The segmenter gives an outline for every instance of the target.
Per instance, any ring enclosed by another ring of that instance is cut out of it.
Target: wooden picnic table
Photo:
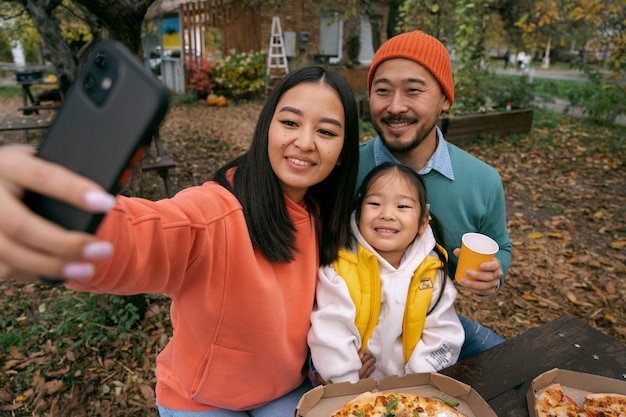
[[[169,170],[176,167],[175,161],[165,153],[160,137],[158,129],[154,135],[150,146],[146,149],[146,153],[140,165],[141,171],[146,171],[155,170],[163,181],[165,189],[166,196],[171,198],[174,194],[174,189],[169,176]],[[28,131],[35,129],[46,129],[51,126],[56,113],[49,113],[46,114],[12,115],[0,117],[0,132],[7,131],[24,131],[26,143],[29,141]]]
[[[624,381],[626,377],[626,345],[601,333],[581,320],[570,315],[564,315],[558,319],[538,327],[477,355],[468,358],[440,372],[471,386],[486,400],[499,417],[528,417],[529,413],[526,400],[526,394],[534,378],[546,371],[555,368],[599,375]]]
[[[25,115],[34,114],[39,114],[39,110],[56,110],[60,107],[61,101],[56,99],[52,100],[52,104],[42,104],[39,99],[35,98],[31,89],[32,86],[37,85],[47,85],[52,88],[57,86],[56,82],[43,77],[41,73],[36,74],[27,72],[27,77],[17,73],[16,74],[17,83],[21,85],[22,89],[22,105],[17,109]]]
[[[25,141],[29,142],[29,131],[36,129],[46,129],[51,125],[55,115],[54,113],[50,113],[46,114],[13,115],[11,115],[0,117],[0,132],[7,131],[23,131]]]

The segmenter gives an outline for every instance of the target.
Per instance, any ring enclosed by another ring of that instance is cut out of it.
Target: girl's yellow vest
[[[365,352],[368,341],[377,323],[380,311],[380,295],[381,291],[380,276],[377,257],[358,243],[357,253],[344,249],[340,250],[338,258],[333,264],[338,275],[344,279],[348,287],[352,301],[356,307],[356,315],[355,324],[359,331],[362,341],[361,352]],[[409,287],[403,323],[403,337],[404,361],[407,363],[417,343],[421,337],[425,320],[432,297],[432,293],[438,270],[443,266],[443,261],[429,254],[415,272]],[[441,252],[445,254],[445,250],[438,245]]]

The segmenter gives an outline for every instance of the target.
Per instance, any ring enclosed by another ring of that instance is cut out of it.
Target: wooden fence
[[[224,55],[228,55],[229,51],[235,49],[240,52],[258,51],[262,49],[261,38],[261,15],[258,9],[245,5],[241,1],[225,0],[209,0],[185,3],[180,4],[181,34],[183,45],[183,50],[181,54],[183,61],[190,60],[197,62],[200,57],[206,57],[214,54],[218,51],[210,50],[215,47]]]

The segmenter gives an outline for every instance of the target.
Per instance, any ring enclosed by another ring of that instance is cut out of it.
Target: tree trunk
[[[388,39],[398,34],[397,28],[399,19],[399,9],[403,1],[401,0],[390,0],[389,3],[389,8],[387,25],[386,30],[387,39]],[[377,48],[373,49],[377,51]]]
[[[75,0],[76,3],[80,4],[91,13],[99,18],[103,25],[107,28],[109,37],[122,43],[138,58],[143,61],[143,51],[141,39],[141,33],[142,23],[149,6],[156,0],[121,0],[117,1],[105,0]]]
[[[56,71],[59,87],[61,91],[66,92],[74,78],[78,67],[77,61],[74,56],[68,44],[61,34],[59,23],[52,13],[54,9],[60,4],[60,1],[38,0],[21,0],[21,4],[27,11],[39,33],[42,39],[43,44],[42,49],[44,59],[52,63]]]

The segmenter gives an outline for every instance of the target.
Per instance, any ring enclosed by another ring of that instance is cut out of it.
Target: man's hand
[[[503,274],[501,267],[501,263],[496,257],[492,261],[481,263],[479,271],[473,270],[467,270],[466,274],[468,278],[462,278],[459,283],[462,286],[468,290],[476,294],[489,296],[495,294]],[[453,251],[454,255],[458,257],[460,253],[460,248],[458,248]]]
[[[360,379],[364,378],[368,378],[372,374],[375,369],[375,364],[376,360],[373,356],[359,352],[359,356],[362,362],[362,366],[359,372],[359,377]]]

